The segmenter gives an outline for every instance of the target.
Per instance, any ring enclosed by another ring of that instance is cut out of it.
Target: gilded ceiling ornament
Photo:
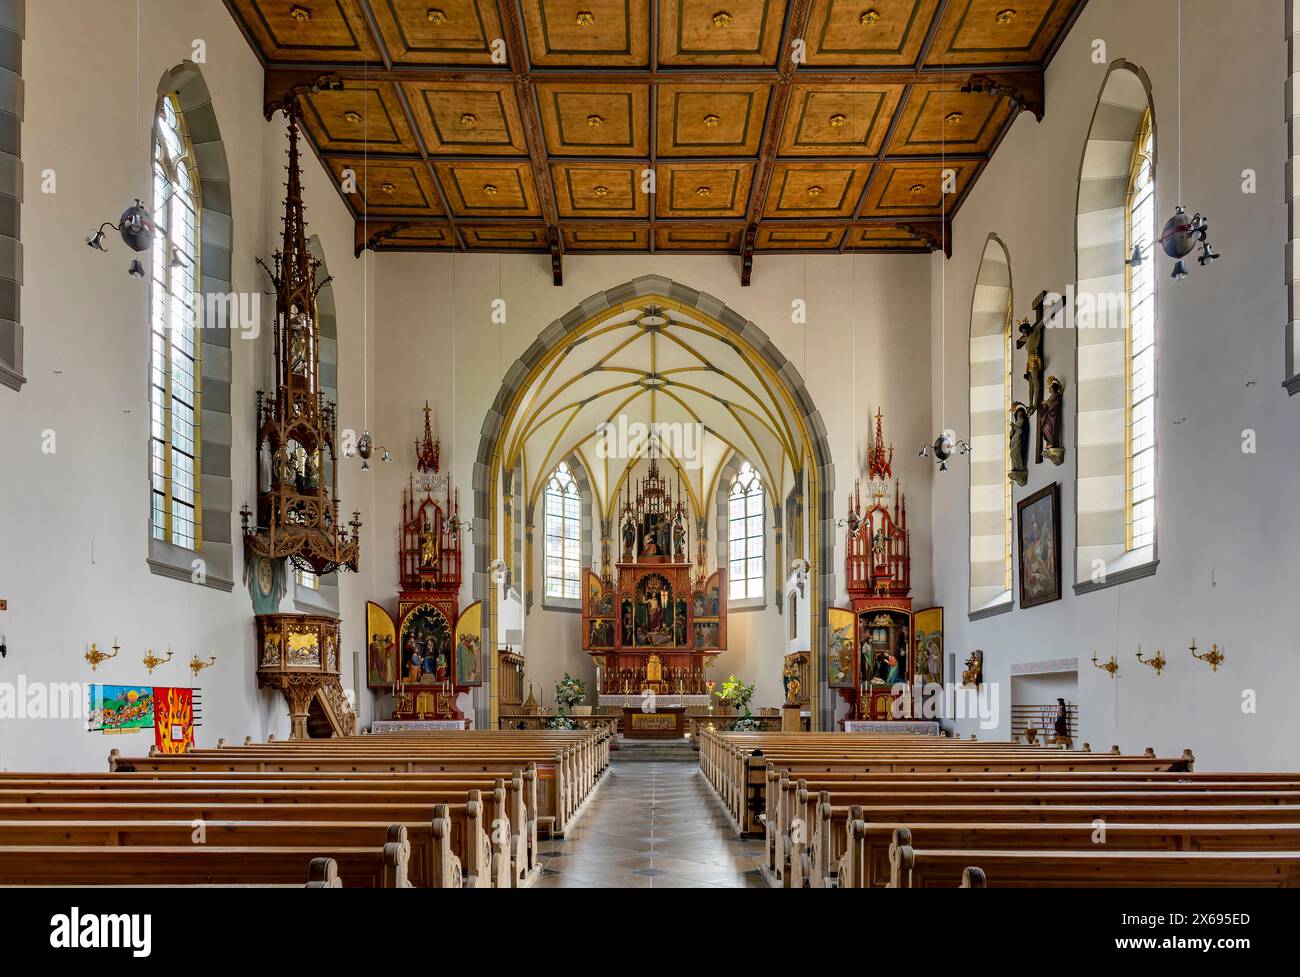
[[[447,21],[447,16],[441,9],[431,8],[427,12],[427,20],[435,25],[444,25]]]
[[[499,189],[494,185],[490,184],[486,184],[483,188],[483,193],[488,196],[495,196]]]
[[[808,187],[807,191],[809,196],[815,197],[819,196],[824,192],[822,187],[819,185],[813,185]]]
[[[355,125],[362,123],[362,115],[354,110],[350,110],[344,113],[344,120],[350,124]]]
[[[720,117],[715,114],[708,114],[703,117],[703,122],[706,127],[711,128],[717,127],[720,123]]]
[[[1016,10],[1012,8],[1007,8],[998,12],[995,18],[997,23],[1001,25],[1009,25],[1015,18],[1017,14]]]
[[[840,128],[846,125],[848,120],[845,115],[836,113],[829,118],[829,125],[833,128]]]
[[[712,21],[714,26],[720,28],[725,28],[732,23],[732,16],[729,12],[723,11],[713,14]]]
[[[397,189],[394,184],[388,181],[384,181],[380,186],[380,190],[386,195],[393,195]]]
[[[708,197],[711,191],[708,185],[703,185],[696,188],[695,193],[701,197]]]
[[[918,194],[924,191],[925,185],[920,183],[910,186],[910,193],[914,194]]]
[[[300,6],[295,6],[290,9],[290,16],[296,21],[300,23],[305,23],[311,20],[311,10]]]
[[[604,122],[604,118],[597,114],[592,114],[587,117],[586,122],[587,125],[593,128],[602,126]]]
[[[593,24],[595,20],[595,15],[590,11],[583,10],[576,13],[575,21],[577,26],[581,28],[587,27]]]
[[[472,128],[477,124],[478,120],[477,115],[467,112],[461,115],[460,120],[461,127]]]
[[[959,123],[963,120],[963,113],[956,111],[945,116],[945,122],[949,125],[955,125]]]
[[[599,197],[605,197],[608,193],[608,188],[602,185],[598,185],[593,188],[593,193]]]
[[[878,23],[881,19],[881,15],[876,9],[871,8],[861,14],[859,18],[860,23],[864,26],[872,26]]]

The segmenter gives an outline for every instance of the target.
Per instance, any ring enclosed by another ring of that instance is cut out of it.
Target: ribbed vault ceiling
[[[602,511],[609,512],[627,474],[646,455],[648,432],[659,431],[660,454],[680,474],[699,515],[708,509],[719,472],[734,452],[758,468],[774,504],[779,500],[794,470],[801,467],[802,446],[791,407],[776,378],[724,328],[646,298],[645,302],[582,328],[524,392],[504,438],[508,468],[523,460],[530,500],[535,500],[546,478],[560,461],[575,453],[581,458]]]

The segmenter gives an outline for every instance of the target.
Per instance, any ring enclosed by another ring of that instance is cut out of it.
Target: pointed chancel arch
[[[660,452],[690,476],[688,491],[697,505],[713,496],[720,468],[736,452],[752,462],[773,501],[793,488],[797,472],[807,481],[811,558],[817,569],[812,584],[811,644],[817,649],[813,683],[824,670],[826,612],[834,592],[833,467],[824,424],[800,375],[760,328],[713,297],[659,276],[646,276],[592,296],[546,328],[510,369],[484,422],[475,471],[474,596],[484,600],[484,647],[494,647],[495,588],[488,585],[487,567],[507,543],[497,537],[502,523],[506,476],[525,458],[529,482],[575,453],[588,461],[593,494],[608,501],[642,454],[632,446],[643,431],[667,424]],[[495,726],[494,676],[475,701],[480,725]],[[829,693],[823,690],[814,710],[819,717],[833,716]]]
[[[1003,242],[995,235],[989,235],[978,272],[971,310],[969,376],[972,459],[970,469],[969,611],[976,618],[1012,608],[1011,490],[1007,433],[1011,401],[1012,352],[1012,284],[1009,255]]]
[[[1130,233],[1135,167],[1145,141],[1150,146],[1147,180],[1155,180],[1155,128],[1150,82],[1144,70],[1124,60],[1110,66],[1099,96],[1082,160],[1077,206],[1076,410],[1077,416],[1076,485],[1076,592],[1082,592],[1152,574],[1157,564],[1154,525],[1155,500],[1139,511],[1133,502],[1135,446],[1130,435],[1138,418],[1130,408],[1155,412],[1155,397],[1134,399],[1134,363],[1150,376],[1136,378],[1139,384],[1154,383],[1154,293],[1149,310],[1133,291],[1139,287],[1129,263],[1135,242]],[[1144,309],[1150,313],[1151,345],[1149,363],[1133,356],[1147,340],[1134,334]],[[1133,527],[1149,510],[1150,532],[1135,537],[1144,545],[1133,545]],[[1143,259],[1148,271],[1155,259],[1148,236]]]

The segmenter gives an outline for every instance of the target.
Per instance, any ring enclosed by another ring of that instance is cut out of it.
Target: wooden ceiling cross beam
[[[558,210],[550,174],[548,157],[535,90],[531,77],[530,64],[520,10],[515,0],[498,0],[497,5],[505,40],[507,55],[516,92],[525,140],[542,215],[547,227],[547,238],[552,264],[553,284],[558,287],[563,285],[563,242],[558,225]]]
[[[777,81],[773,87],[768,119],[760,145],[746,219],[747,227],[741,243],[741,285],[747,288],[751,283],[753,256],[758,222],[767,196],[789,109],[796,71],[806,49],[805,40],[812,5],[811,0],[793,0],[790,6],[782,42]]]

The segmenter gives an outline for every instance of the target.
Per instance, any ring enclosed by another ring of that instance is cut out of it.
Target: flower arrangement
[[[732,724],[732,730],[739,732],[758,731],[761,727],[761,722],[752,716],[749,706],[750,701],[755,691],[755,685],[740,682],[733,673],[714,694],[722,704],[738,707],[744,714]]]
[[[574,731],[580,728],[576,721],[561,713],[548,719],[546,723],[546,728],[552,730],[565,730]]]
[[[565,708],[574,706],[585,701],[587,694],[587,690],[585,684],[582,680],[573,678],[566,672],[563,677],[555,686],[555,699],[558,705]]]

